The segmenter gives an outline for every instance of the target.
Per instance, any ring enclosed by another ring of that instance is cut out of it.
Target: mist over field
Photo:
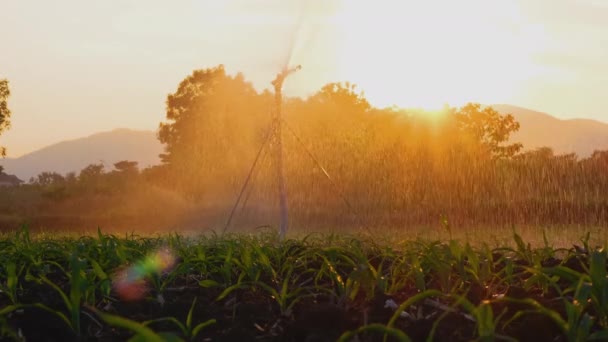
[[[284,98],[281,147],[290,226],[307,231],[372,227],[383,229],[411,226],[436,226],[446,218],[455,226],[566,225],[605,225],[608,215],[605,191],[608,184],[604,170],[608,153],[599,149],[591,151],[592,141],[578,148],[582,155],[562,152],[569,131],[574,144],[605,128],[602,123],[561,121],[516,107],[498,106],[500,112],[491,107],[474,104],[434,111],[373,107],[355,85],[348,83],[330,83],[308,98]],[[155,139],[142,132],[117,131],[79,141],[62,143],[28,156],[25,163],[50,165],[41,158],[64,158],[61,167],[71,172],[42,171],[20,186],[3,188],[2,221],[3,229],[13,229],[25,223],[33,229],[60,229],[67,226],[88,230],[97,228],[157,231],[178,229],[223,230],[227,222],[243,229],[278,224],[277,142],[275,133],[277,120],[273,115],[274,96],[270,91],[258,92],[242,74],[231,75],[219,66],[195,71],[180,83],[176,91],[167,97],[167,119],[161,123]],[[546,139],[535,139],[541,126],[566,129],[557,143],[550,134]],[[535,129],[521,136],[522,128],[516,117]],[[90,155],[93,160],[89,166],[78,162]],[[519,117],[504,112],[508,108],[518,111]],[[533,147],[528,148],[519,141],[530,141]],[[538,146],[540,140],[556,147]],[[11,163],[10,159],[4,168],[11,173]]]

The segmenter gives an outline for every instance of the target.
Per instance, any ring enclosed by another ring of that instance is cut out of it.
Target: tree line
[[[555,155],[549,147],[525,152],[522,145],[510,141],[511,134],[520,128],[514,117],[474,103],[458,108],[447,107],[437,113],[389,108],[373,108],[355,85],[348,83],[329,83],[309,98],[284,98],[283,146],[291,221],[300,226],[320,224],[339,226],[357,224],[378,225],[434,224],[444,219],[455,225],[488,224],[577,224],[600,225],[608,223],[608,151],[598,151],[588,158],[580,158],[574,154]],[[260,154],[258,165],[252,174],[245,201],[239,212],[245,221],[257,217],[276,218],[277,196],[276,171],[276,140],[272,139],[274,97],[270,91],[257,91],[241,74],[229,75],[222,66],[195,71],[184,79],[166,100],[166,119],[159,124],[158,137],[165,147],[161,165],[139,171],[135,162],[125,161],[117,163],[114,171],[105,172],[102,165],[91,165],[76,175],[40,174],[28,184],[57,202],[76,196],[114,194],[143,187],[156,187],[178,193],[192,203],[227,213],[241,189],[256,156]]]

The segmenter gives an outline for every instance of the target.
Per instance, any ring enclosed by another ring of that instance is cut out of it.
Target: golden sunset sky
[[[586,117],[608,122],[608,0],[367,0],[293,0],[141,1],[119,0],[90,1],[76,0],[0,0],[0,31],[2,35],[0,58],[0,77],[9,79],[12,93],[9,104],[13,112],[13,128],[0,138],[0,144],[8,147],[9,156],[15,157],[55,142],[116,128],[155,129],[164,117],[164,102],[167,94],[174,91],[180,81],[194,69],[224,64],[231,73],[241,71],[259,89],[264,89],[286,62],[303,65],[303,69],[286,83],[287,95],[307,96],[329,81],[350,81],[358,84],[372,103],[380,107],[389,106],[437,108],[446,103],[456,107],[470,100],[486,104],[508,103],[546,112],[561,118]]]

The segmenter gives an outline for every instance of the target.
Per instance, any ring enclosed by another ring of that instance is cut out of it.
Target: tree
[[[372,107],[365,97],[363,92],[359,92],[355,84],[347,82],[343,83],[328,83],[306,101],[304,111],[307,123],[301,127],[308,130],[307,134],[320,147],[328,144],[335,147],[352,148],[356,145],[367,144],[363,136],[367,126],[371,123],[372,115],[368,115],[371,111]],[[343,150],[337,153],[349,153]]]
[[[91,164],[86,167],[82,169],[79,175],[79,180],[83,182],[96,181],[98,181],[103,173],[104,173],[104,165],[102,164]]]
[[[184,153],[188,160],[209,152],[215,147],[225,147],[219,145],[225,140],[232,140],[223,138],[233,138],[225,135],[237,130],[239,122],[246,121],[246,117],[250,116],[255,100],[258,95],[252,85],[246,82],[241,74],[232,77],[226,74],[224,67],[221,65],[217,67],[203,70],[196,70],[181,82],[176,92],[168,96],[166,103],[166,122],[162,122],[159,127],[158,137],[161,142],[165,144],[165,154],[161,155],[164,162],[168,163],[177,162]],[[234,139],[240,139],[239,134],[235,134]],[[202,147],[201,142],[208,145]]]
[[[461,130],[490,153],[492,157],[496,159],[505,158],[511,158],[521,150],[523,146],[519,143],[505,145],[509,140],[511,134],[519,130],[520,126],[511,114],[502,115],[491,107],[486,107],[482,110],[480,104],[474,103],[470,103],[455,111],[458,126]]]
[[[134,161],[130,161],[124,160],[116,163],[114,165],[115,168],[118,172],[128,174],[136,174],[139,172],[138,167],[138,162]]]
[[[8,99],[10,95],[10,92],[8,80],[4,79],[0,79],[0,135],[6,130],[10,129],[10,120],[11,112],[8,106]],[[6,157],[6,148],[1,146],[0,146],[0,157]]]
[[[138,162],[134,161],[123,160],[118,162],[114,164],[115,170],[109,175],[109,179],[112,184],[112,187],[117,190],[125,189],[128,184],[132,184],[136,181],[139,174]]]
[[[168,96],[166,103],[166,121],[160,124],[158,138],[165,146],[165,153],[161,155],[163,162],[169,166],[173,175],[189,193],[197,195],[209,187],[230,183],[236,183],[236,179],[220,183],[220,180],[246,169],[252,160],[251,153],[260,143],[261,131],[269,126],[272,97],[258,94],[252,85],[244,80],[241,74],[234,76],[227,75],[222,65],[214,68],[195,71],[181,82],[176,92]]]
[[[347,82],[343,83],[329,83],[322,87],[320,91],[315,94],[311,99],[312,102],[318,102],[325,105],[332,105],[338,108],[341,112],[345,112],[352,115],[357,114],[364,113],[370,110],[371,106],[362,92],[357,92],[357,85]]]
[[[32,178],[30,182],[36,185],[45,186],[62,183],[65,181],[65,178],[60,174],[56,172],[41,172],[36,178]]]
[[[69,184],[75,184],[77,181],[77,176],[75,172],[70,172],[65,175],[65,182]]]
[[[545,163],[549,160],[554,159],[555,155],[553,148],[549,147],[541,147],[530,151],[525,152],[519,155],[518,155],[517,159],[525,161],[527,163],[531,163],[536,162]]]

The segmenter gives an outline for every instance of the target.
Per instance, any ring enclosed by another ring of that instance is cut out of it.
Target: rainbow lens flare
[[[176,262],[174,255],[168,250],[162,249],[149,254],[142,260],[128,267],[123,268],[116,273],[113,283],[113,288],[121,299],[127,301],[133,301],[143,299],[148,291],[147,277],[153,274],[161,274],[174,266]]]

